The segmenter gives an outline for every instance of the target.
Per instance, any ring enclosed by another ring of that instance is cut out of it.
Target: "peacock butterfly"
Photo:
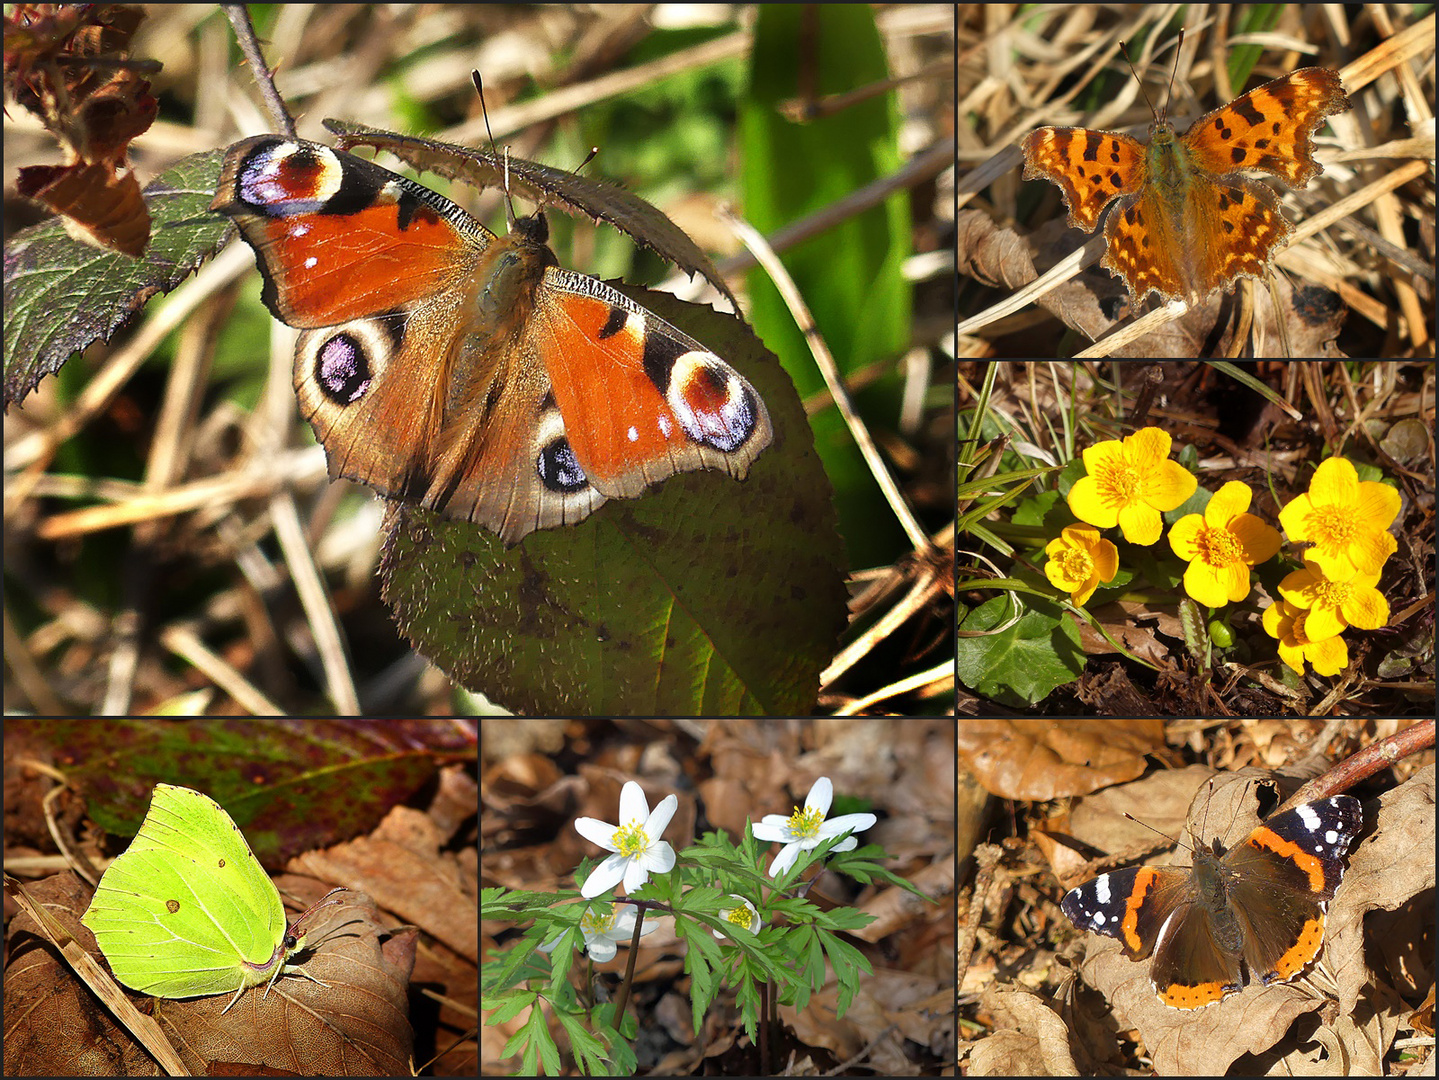
[[[262,299],[278,319],[304,332],[297,343],[293,379],[302,411],[326,449],[330,475],[363,481],[386,497],[420,504],[449,517],[474,521],[513,545],[534,530],[577,523],[612,496],[630,498],[675,473],[714,468],[740,480],[774,435],[764,403],[750,383],[718,355],[611,287],[589,276],[558,267],[542,212],[517,220],[502,238],[435,191],[356,156],[319,144],[266,135],[243,140],[228,150],[212,210],[231,217],[256,253],[264,283]]]

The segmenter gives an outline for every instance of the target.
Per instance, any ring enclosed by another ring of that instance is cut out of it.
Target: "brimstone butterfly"
[[[280,895],[228,813],[205,794],[185,787],[157,784],[145,819],[130,847],[107,868],[81,921],[92,931],[117,980],[130,989],[157,997],[178,999],[236,992],[222,1012],[227,1012],[246,988],[274,980],[281,974],[299,975],[325,985],[287,960],[301,949],[305,934],[289,932]]]

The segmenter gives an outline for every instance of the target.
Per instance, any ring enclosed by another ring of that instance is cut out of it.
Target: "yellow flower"
[[[1082,451],[1088,475],[1075,482],[1068,495],[1068,505],[1077,518],[1102,529],[1119,525],[1127,542],[1150,546],[1159,539],[1162,528],[1161,512],[1178,508],[1196,491],[1197,478],[1177,463],[1167,460],[1172,443],[1169,434],[1150,426],[1122,439],[1100,442]]]
[[[1302,676],[1304,660],[1309,660],[1318,675],[1334,676],[1348,665],[1347,648],[1342,638],[1336,635],[1317,640],[1308,636],[1307,612],[1282,599],[1263,611],[1262,624],[1267,633],[1278,639],[1278,655],[1291,668]]]
[[[1400,496],[1395,489],[1377,482],[1359,483],[1356,468],[1348,461],[1337,456],[1321,463],[1310,483],[1309,491],[1294,498],[1279,513],[1280,522],[1291,541],[1313,541],[1315,546],[1304,553],[1306,559],[1315,562],[1330,581],[1345,582],[1360,574],[1377,574],[1398,545],[1394,536],[1387,531],[1400,510]]]
[[[1108,540],[1101,538],[1097,530],[1084,525],[1073,525],[1063,528],[1060,537],[1050,542],[1045,549],[1048,560],[1045,566],[1046,576],[1055,587],[1070,594],[1075,605],[1083,605],[1092,595],[1099,583],[1114,580],[1118,567],[1118,552],[1114,544]]]
[[[1174,523],[1169,532],[1169,542],[1176,554],[1190,563],[1184,575],[1185,590],[1195,601],[1215,608],[1243,599],[1250,591],[1250,566],[1274,557],[1282,542],[1279,532],[1247,511],[1252,498],[1251,490],[1243,482],[1229,481],[1211,498],[1203,514],[1190,514]]]
[[[1327,579],[1318,564],[1307,558],[1305,568],[1288,574],[1279,585],[1280,595],[1297,608],[1307,609],[1306,632],[1315,637],[1324,638],[1340,633],[1347,625],[1365,629],[1376,629],[1387,624],[1391,612],[1386,600],[1376,587],[1380,573],[1358,574],[1348,582],[1334,582]]]

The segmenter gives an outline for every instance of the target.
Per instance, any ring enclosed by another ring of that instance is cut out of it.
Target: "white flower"
[[[651,813],[640,785],[630,780],[623,785],[620,801],[620,825],[615,827],[593,818],[581,817],[575,821],[576,830],[588,840],[614,853],[593,869],[581,889],[582,896],[591,899],[623,882],[626,893],[633,893],[645,884],[650,872],[667,873],[675,865],[675,855],[670,845],[659,838],[671,820],[677,808],[677,797],[672,794],[664,798]]]
[[[718,913],[720,920],[746,928],[751,934],[757,934],[762,925],[757,909],[745,898],[736,894],[728,894],[734,899],[739,900],[742,906],[731,909],[721,909]],[[712,930],[712,934],[718,939],[723,940],[725,935],[718,931]]]
[[[771,813],[751,828],[757,841],[780,842],[786,845],[772,862],[769,873],[771,877],[778,877],[793,866],[801,851],[812,850],[825,840],[845,833],[865,830],[875,825],[877,816],[867,813],[850,814],[824,821],[832,800],[832,785],[828,777],[820,777],[810,789],[803,811],[797,808],[789,818]],[[835,852],[853,850],[858,841],[852,836],[831,848]]]
[[[629,944],[632,940],[638,910],[634,905],[614,902],[607,906],[603,903],[591,906],[590,910],[582,917],[580,928],[583,935],[586,951],[592,960],[602,963],[611,960],[617,953],[617,943]],[[651,918],[641,928],[641,938],[658,928],[658,922]],[[549,953],[558,944],[559,938],[539,947],[539,951]]]

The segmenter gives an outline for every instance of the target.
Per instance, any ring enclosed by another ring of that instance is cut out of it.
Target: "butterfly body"
[[[433,190],[355,156],[316,144],[259,135],[230,149],[212,209],[231,216],[256,252],[265,283],[262,298],[277,318],[304,331],[296,347],[295,384],[302,411],[326,448],[331,476],[358,479],[385,495],[480,524],[514,544],[533,530],[577,523],[609,498],[631,498],[674,473],[713,468],[741,480],[773,434],[766,408],[754,388],[728,362],[610,286],[557,265],[543,214],[521,219],[501,238]]]

